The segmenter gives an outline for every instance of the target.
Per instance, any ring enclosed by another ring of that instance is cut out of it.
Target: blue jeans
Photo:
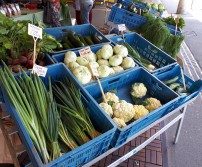
[[[86,2],[83,0],[81,4],[80,5],[80,13],[81,23],[83,24],[90,23],[89,18],[89,13],[91,10],[93,6],[93,1],[88,1]]]

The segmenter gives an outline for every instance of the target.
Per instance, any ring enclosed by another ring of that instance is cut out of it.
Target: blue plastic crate
[[[88,36],[91,35],[96,34],[98,35],[100,40],[101,40],[101,44],[105,43],[109,43],[110,41],[98,30],[92,25],[90,24],[84,24],[82,25],[68,26],[52,28],[47,28],[43,30],[48,34],[52,35],[53,36],[57,39],[59,40],[63,35],[67,34],[67,32],[63,32],[63,31],[67,31],[69,30],[74,31],[76,35]],[[56,54],[68,51],[69,50],[74,50],[79,49],[84,47],[78,47],[76,48],[70,49],[59,51],[55,51],[50,54]],[[94,46],[101,45],[99,44],[94,44]]]
[[[125,39],[126,42],[133,47],[138,51],[140,55],[147,59],[151,61],[153,65],[155,65],[157,69],[153,70],[151,73],[155,74],[159,74],[169,70],[173,68],[177,63],[175,59],[174,59],[166,53],[161,50],[147,40],[142,37],[136,33],[130,33],[132,34],[128,34],[124,35]],[[113,36],[115,37],[111,37],[110,40],[116,43],[122,44],[124,42],[122,36]],[[138,65],[142,66],[139,62],[137,61],[136,61]],[[143,65],[144,69],[148,69],[144,67]]]
[[[46,65],[50,65],[55,63],[51,57],[49,56],[51,55],[45,55],[45,56],[44,60]],[[0,88],[0,102],[4,102],[3,103],[5,102],[3,96],[1,89],[1,86]],[[1,70],[1,65],[0,68]]]
[[[64,62],[65,53],[59,53],[61,54],[57,54],[52,56],[53,60],[57,63],[62,62]],[[124,70],[124,71],[114,74],[104,78],[99,79],[102,80],[103,80],[114,75],[116,75],[120,73],[125,73],[123,72],[128,71],[134,68],[140,67],[139,66],[136,62],[136,66],[132,68]],[[101,46],[93,46],[95,47],[91,47],[91,51],[95,53],[100,49],[103,47]],[[78,51],[74,51],[77,56],[79,56],[79,51],[77,50]],[[73,76],[77,82],[79,82],[75,76],[73,74]],[[92,82],[96,82],[98,81],[93,81],[89,83],[88,84],[94,83]],[[130,55],[127,56],[131,57]],[[112,46],[114,46],[113,43]],[[135,61],[133,58],[134,62],[135,62]]]
[[[87,163],[108,150],[110,144],[115,133],[116,127],[115,129],[114,123],[110,122],[103,113],[99,112],[99,109],[88,96],[88,94],[81,88],[83,104],[86,106],[93,124],[98,131],[102,133],[101,135],[96,138],[69,152],[54,160],[47,164],[43,164],[40,157],[35,148],[33,143],[26,130],[17,112],[11,102],[5,90],[2,85],[3,92],[7,106],[7,109],[10,110],[11,116],[13,117],[23,143],[25,146],[33,166],[36,167],[54,167],[58,166],[73,167],[81,166]],[[55,81],[64,77],[68,77],[71,78],[72,76],[69,71],[64,64],[60,63],[61,64],[56,64],[48,66],[48,69],[46,77],[42,79],[47,86],[48,84],[48,76],[51,76],[52,81],[53,85]],[[79,89],[81,85],[75,82],[76,85]]]
[[[159,80],[155,77],[142,68],[137,68],[122,74],[109,78],[106,80],[101,81],[102,86],[104,91],[105,92],[116,89],[117,91],[116,95],[122,100],[126,100],[128,102],[133,103],[130,93],[131,89],[133,83],[138,82],[144,83],[147,88],[147,93],[146,97],[152,97],[156,98],[162,102],[163,106],[151,112],[147,115],[129,124],[124,128],[119,128],[116,124],[117,128],[116,134],[113,140],[113,146],[117,147],[124,143],[129,138],[137,133],[152,123],[165,115],[173,110],[179,99],[178,95],[174,92],[172,91],[165,85]],[[93,83],[93,84],[85,86],[85,88],[87,91],[92,97],[94,101],[97,105],[102,101],[102,95],[97,83]],[[105,114],[109,120],[114,121],[106,114]],[[100,107],[100,112],[105,112],[101,109]]]
[[[119,8],[117,7],[115,3],[112,7],[109,18],[107,19],[110,21],[116,24],[124,24],[127,26],[125,27],[132,28],[137,28],[139,27],[145,23],[146,23],[147,19],[143,17],[138,14],[125,10],[127,9]]]
[[[172,25],[168,24],[167,25],[168,29],[169,28],[171,34],[175,35],[175,31],[176,27]],[[178,28],[176,32],[177,35],[181,35],[182,34],[182,30],[178,27]]]
[[[136,2],[134,2],[130,0],[119,0],[121,1],[117,1],[117,3],[121,3],[125,8],[126,6],[126,10],[129,6],[129,5],[133,4],[138,8],[144,10],[142,9],[146,9],[150,11],[149,12],[157,17],[161,17],[163,13],[164,12],[159,12],[159,11],[152,8],[150,8],[147,6],[143,4]]]
[[[202,90],[202,80],[194,81],[186,75],[184,75],[185,79],[186,88],[190,94],[186,96],[181,96],[181,98],[179,102],[178,101],[178,106],[179,106],[183,104],[187,103],[191,100],[192,100],[197,97],[197,96]],[[177,76],[178,76],[179,79],[175,82],[182,84],[181,85],[183,88],[182,75],[181,77],[180,66],[178,65],[176,65],[173,69],[159,75],[157,75],[155,76],[161,80],[161,81],[165,81],[173,78]]]

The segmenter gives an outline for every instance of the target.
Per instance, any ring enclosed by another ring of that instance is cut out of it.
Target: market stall
[[[17,131],[25,147],[11,154],[16,166],[20,166],[16,157],[25,148],[31,161],[30,166],[89,166],[118,149],[123,145],[151,127],[163,121],[172,115],[178,114],[174,119],[141,145],[125,155],[109,166],[116,166],[140,150],[175,123],[179,121],[175,143],[177,143],[187,105],[196,99],[202,88],[202,80],[194,81],[181,72],[181,66],[175,58],[176,54],[179,50],[178,46],[169,53],[164,52],[167,45],[162,48],[164,41],[173,36],[182,35],[181,29],[171,29],[160,21],[158,27],[162,27],[164,34],[159,42],[155,37],[156,33],[149,37],[145,32],[152,32],[147,23],[152,23],[153,19],[144,20],[144,24],[141,31],[142,36],[137,33],[131,33],[113,37],[105,36],[91,24],[43,29],[42,39],[35,40],[37,48],[33,49],[34,42],[32,37],[27,34],[28,22],[20,21],[14,22],[5,17],[1,16],[5,21],[1,23],[5,33],[0,33],[4,39],[15,37],[9,45],[6,40],[1,42],[4,55],[0,72],[2,96],[1,100],[5,102],[8,113],[1,117],[3,121],[8,117],[12,117],[15,123]],[[127,10],[115,4],[110,14],[110,22],[122,10]],[[40,77],[41,71],[35,71],[35,75],[30,73],[35,64],[44,67],[48,71]],[[119,18],[114,23],[124,24],[130,28],[136,28],[137,22],[127,23],[126,19],[122,22],[116,22],[124,19]],[[127,11],[128,16],[133,16],[136,11],[133,7],[132,15]],[[6,129],[3,129],[4,135],[6,135]],[[163,37],[167,33],[167,39]],[[22,39],[17,43],[16,39]],[[22,44],[26,39],[26,44]],[[133,19],[137,19],[136,15]]]

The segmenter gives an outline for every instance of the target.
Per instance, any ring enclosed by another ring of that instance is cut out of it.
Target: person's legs
[[[60,16],[58,12],[52,12],[52,22],[53,20],[52,26],[55,27],[60,27],[61,25],[61,24],[59,20]]]
[[[89,15],[89,20],[91,24],[92,21],[92,10],[91,8]]]
[[[79,26],[81,23],[80,15],[80,11],[76,10],[76,21]]]
[[[93,4],[93,2],[91,1],[87,2],[85,2],[80,4],[80,9],[81,15],[80,13],[81,22],[82,24],[89,23],[89,13],[92,8]]]

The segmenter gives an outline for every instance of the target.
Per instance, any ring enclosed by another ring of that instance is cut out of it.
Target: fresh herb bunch
[[[166,23],[172,25],[176,26],[174,25],[176,25],[175,20],[176,19],[172,16],[170,16],[166,18],[161,19]],[[177,26],[182,29],[185,27],[185,22],[183,18],[179,18],[179,24],[178,22]]]
[[[174,58],[176,58],[177,55],[180,50],[181,44],[183,41],[185,37],[184,35],[173,35],[171,33],[165,42],[163,46],[163,50],[168,54]]]

